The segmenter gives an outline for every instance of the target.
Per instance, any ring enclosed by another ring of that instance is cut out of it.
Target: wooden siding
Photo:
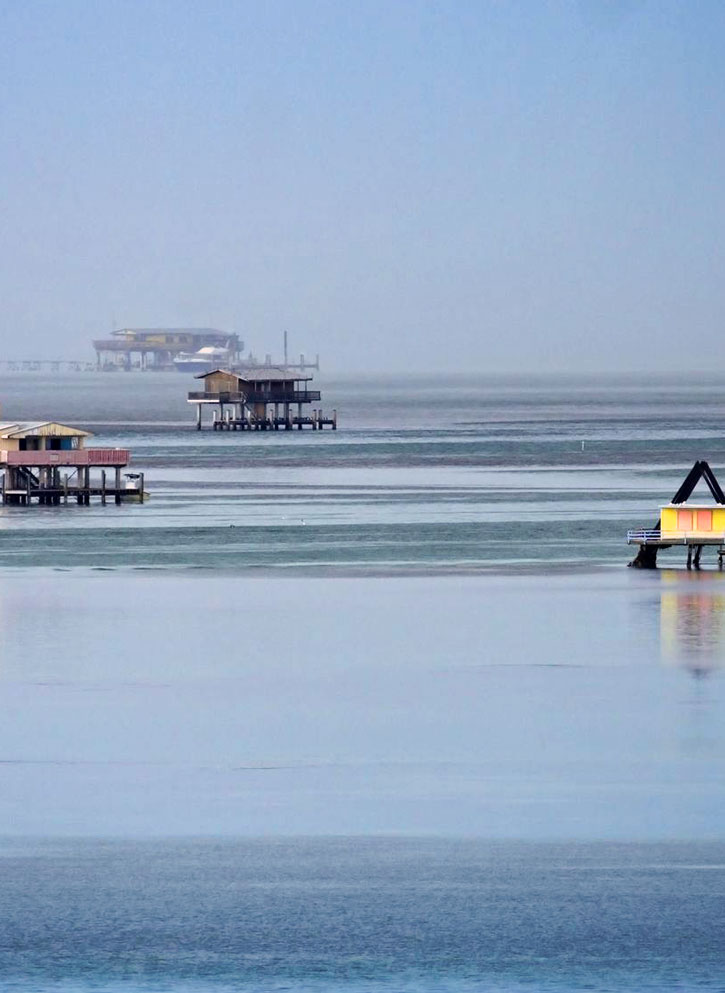
[[[232,373],[223,371],[216,371],[203,378],[205,392],[209,393],[232,392],[238,391],[239,377]]]

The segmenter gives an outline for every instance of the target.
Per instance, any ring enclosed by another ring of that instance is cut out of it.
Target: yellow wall
[[[664,507],[661,511],[661,532],[674,536],[694,533],[696,534],[725,533],[725,506],[716,506],[690,505],[685,504],[679,507]],[[712,531],[698,529],[696,511],[705,510],[712,511]],[[678,511],[688,511],[692,513],[693,522],[691,527],[682,528],[678,520]]]
[[[185,334],[186,335],[174,334],[151,334],[137,340],[149,344],[165,345],[166,344],[182,344],[193,348],[194,340],[193,335]]]
[[[124,330],[122,337],[129,344],[135,342],[141,345],[147,344],[153,345],[181,344],[190,347],[194,347],[194,335],[190,333],[184,334],[150,333],[141,333],[131,330]]]

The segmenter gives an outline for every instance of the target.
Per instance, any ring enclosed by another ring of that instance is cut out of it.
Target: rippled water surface
[[[0,382],[4,419],[55,419],[90,427],[96,444],[130,447],[152,494],[146,505],[0,509],[0,988],[23,993],[199,993],[210,990],[376,993],[723,990],[725,879],[725,576],[706,552],[702,572],[686,572],[682,553],[671,549],[654,573],[627,569],[626,529],[652,524],[696,458],[725,466],[725,408],[718,383],[456,379],[321,381],[325,408],[338,408],[338,432],[196,433],[181,375],[87,375],[72,377],[8,376]]]
[[[269,990],[387,992],[559,991],[720,990],[725,967],[721,929],[725,845],[529,845],[491,842],[388,839],[294,840],[241,842],[85,843],[70,842],[7,844],[0,848],[0,963],[5,989],[136,991]]]
[[[555,380],[405,379],[321,382],[323,407],[340,411],[338,432],[197,433],[185,397],[195,381],[175,374],[85,374],[72,377],[6,376],[1,382],[4,418],[54,418],[95,430],[94,445],[131,447],[134,468],[144,470],[151,497],[148,505],[116,507],[6,508],[0,512],[0,565],[121,566],[386,570],[456,570],[545,563],[618,563],[628,554],[622,542],[628,528],[651,525],[695,458],[707,458],[716,466],[725,462],[725,405],[719,383]]]

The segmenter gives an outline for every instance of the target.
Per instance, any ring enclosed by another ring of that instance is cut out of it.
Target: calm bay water
[[[717,384],[474,380],[322,383],[325,406],[339,409],[338,433],[197,434],[181,376],[6,377],[0,384],[4,419],[56,419],[91,427],[97,444],[129,446],[153,494],[147,506],[0,509],[0,987],[20,991],[273,990],[316,991],[725,990],[722,922],[725,903],[725,576],[713,568],[690,574],[674,550],[655,574],[627,570],[626,528],[652,524],[696,457],[725,466],[725,406]]]
[[[185,397],[194,380],[175,375],[89,374],[70,377],[6,376],[0,383],[4,418],[56,418],[95,430],[95,444],[132,448],[135,469],[144,469],[152,498],[146,507],[43,508],[30,515],[20,507],[0,511],[0,565],[101,566],[389,570],[444,570],[499,568],[505,564],[619,564],[628,554],[622,543],[627,528],[651,525],[695,458],[706,457],[715,465],[725,463],[725,406],[719,384],[522,380],[403,380],[321,383],[325,408],[338,407],[341,427],[337,432],[197,433]]]
[[[312,993],[345,990],[356,993],[568,990],[687,991],[721,989],[725,961],[721,930],[725,845],[556,845],[396,839],[296,839],[272,841],[131,843],[67,842],[9,846],[0,860],[3,945],[0,954],[3,989],[138,991],[270,990]]]

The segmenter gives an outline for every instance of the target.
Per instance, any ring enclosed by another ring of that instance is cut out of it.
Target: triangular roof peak
[[[293,369],[282,366],[263,365],[247,368],[241,367],[237,373],[242,380],[253,382],[258,382],[268,380],[303,381],[308,381],[313,379],[312,374],[308,374],[303,370],[298,372]]]
[[[195,375],[194,379],[204,379],[212,375],[221,373],[227,375],[231,376],[235,378],[240,378],[239,374],[227,369],[218,368],[213,370]]]
[[[195,375],[195,379],[204,379],[216,374],[222,374],[248,382],[262,382],[268,380],[299,381],[311,381],[313,376],[304,372],[299,373],[291,369],[273,366],[259,366],[251,369],[242,368],[235,371],[219,368]]]
[[[19,422],[0,426],[0,436],[13,439],[32,437],[91,437],[92,433],[82,429],[54,422]]]
[[[703,460],[695,461],[692,468],[676,493],[673,497],[671,503],[676,505],[685,503],[689,498],[700,480],[704,479],[716,503],[725,505],[725,495],[714,473],[707,462]]]

